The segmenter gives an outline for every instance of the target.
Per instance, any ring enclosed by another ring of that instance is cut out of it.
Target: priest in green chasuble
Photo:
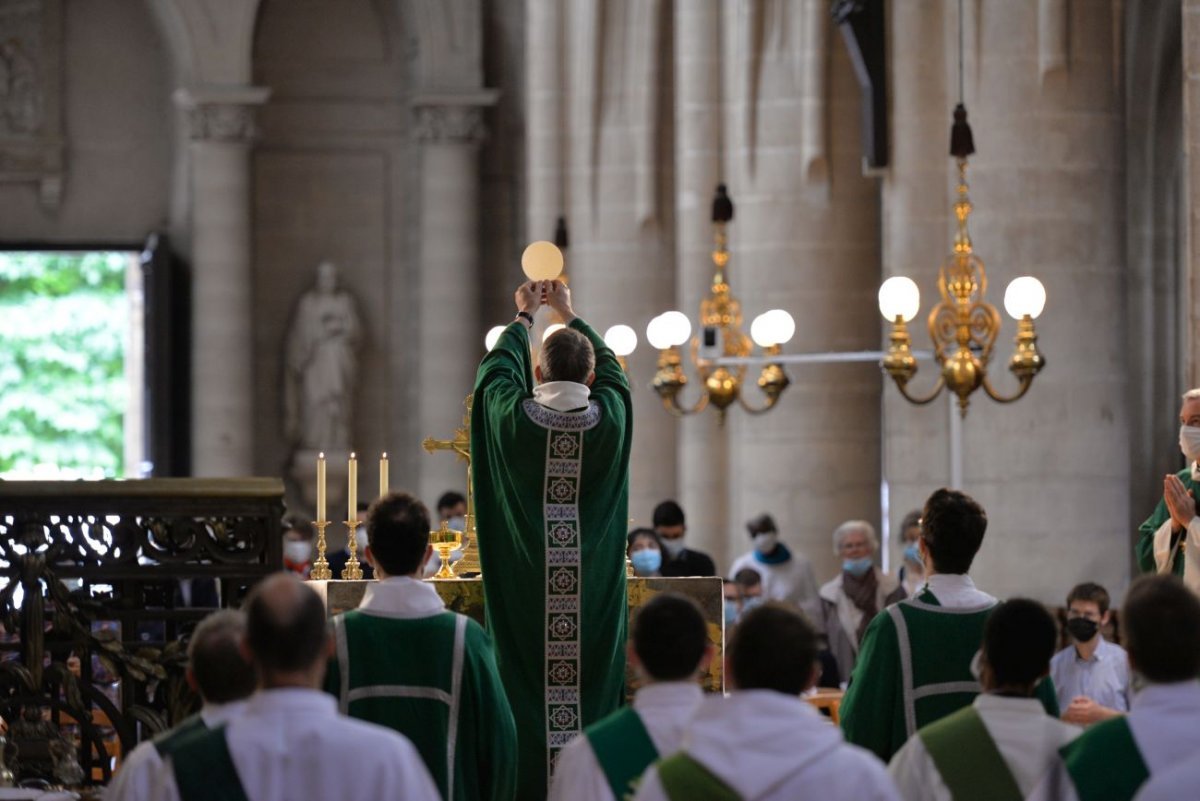
[[[488,626],[495,643],[499,670],[513,708],[518,730],[517,798],[544,799],[557,753],[587,726],[614,711],[622,701],[626,635],[625,531],[628,519],[628,469],[632,432],[631,394],[623,369],[601,337],[573,312],[569,289],[559,281],[527,282],[515,291],[517,315],[478,368],[471,428],[474,492]],[[542,343],[536,368],[532,364],[529,330],[543,297],[568,325]]]

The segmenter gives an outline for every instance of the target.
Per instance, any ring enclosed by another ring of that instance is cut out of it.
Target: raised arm
[[[476,400],[478,404],[482,392],[512,394],[524,397],[532,396],[533,382],[528,331],[532,326],[533,316],[542,301],[538,282],[527,282],[518,287],[514,295],[517,312],[517,318],[505,328],[493,349],[484,357],[478,369],[475,385]]]

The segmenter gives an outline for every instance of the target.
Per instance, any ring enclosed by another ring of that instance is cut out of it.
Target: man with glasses
[[[1051,662],[1051,673],[1065,721],[1086,726],[1126,713],[1129,709],[1131,698],[1130,676],[1127,654],[1122,647],[1106,640],[1101,633],[1111,618],[1109,593],[1101,586],[1090,582],[1073,587],[1067,598],[1068,614],[1067,628],[1073,643],[1055,655]]]

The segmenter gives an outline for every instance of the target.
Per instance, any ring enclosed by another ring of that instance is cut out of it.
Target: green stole
[[[249,801],[238,775],[229,750],[224,727],[202,732],[195,732],[194,736],[181,743],[171,755],[171,762],[181,801]]]
[[[968,706],[919,730],[918,735],[934,763],[942,780],[955,801],[1021,801],[1023,796],[1010,769],[1006,763],[976,709],[972,706]]]
[[[155,748],[160,758],[169,756],[184,742],[188,741],[195,735],[209,730],[199,713],[186,718],[175,727],[156,736],[152,741]]]
[[[658,774],[665,793],[669,801],[742,801],[741,796],[730,786],[710,771],[702,764],[682,751],[657,763]]]
[[[659,758],[659,754],[639,714],[632,707],[625,707],[585,729],[585,734],[614,795],[618,801],[632,796],[636,789],[635,781],[643,774],[647,767]]]
[[[1134,798],[1138,790],[1150,775],[1139,748],[1126,719],[1119,717],[1096,724],[1075,740],[1062,747],[1059,751],[1080,801],[1127,801]]]

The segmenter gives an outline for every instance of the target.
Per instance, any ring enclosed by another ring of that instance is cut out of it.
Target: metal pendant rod
[[[705,366],[709,365],[736,366],[746,365],[751,366],[770,363],[785,364],[830,364],[843,363],[878,362],[887,354],[882,351],[852,351],[850,352],[833,352],[790,354],[779,354],[771,356],[719,357],[715,359],[698,361],[698,365]],[[934,352],[915,350],[911,352],[917,360],[934,362]]]

